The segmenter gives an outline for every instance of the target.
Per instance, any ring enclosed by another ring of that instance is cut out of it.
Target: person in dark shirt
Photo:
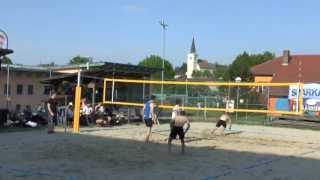
[[[54,125],[57,125],[57,107],[56,94],[54,91],[51,95],[51,96],[48,101],[47,105],[48,113],[48,133],[54,133]]]

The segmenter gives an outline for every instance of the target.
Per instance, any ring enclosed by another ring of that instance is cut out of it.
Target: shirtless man
[[[176,136],[179,135],[179,138],[181,142],[181,154],[184,154],[185,152],[185,144],[184,139],[185,135],[189,129],[190,127],[190,123],[187,117],[186,116],[184,111],[180,111],[177,115],[172,121],[171,126],[171,130],[168,141],[168,148],[169,154],[171,151],[171,143],[173,139],[176,139]],[[187,125],[186,129],[184,131],[184,126]]]
[[[226,129],[228,122],[229,124],[229,129],[231,129],[231,118],[227,112],[223,114],[222,114],[219,119],[217,123],[216,122],[216,127],[212,130],[211,134],[213,134],[217,129],[222,128],[222,135],[225,135],[224,130]]]

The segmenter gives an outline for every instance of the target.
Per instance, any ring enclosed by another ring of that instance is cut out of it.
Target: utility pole
[[[161,105],[163,105],[163,89],[164,73],[164,68],[165,52],[165,48],[166,32],[166,28],[169,26],[164,22],[166,21],[162,20],[160,21],[159,22],[159,23],[161,26],[163,30],[163,40],[162,44],[163,42],[162,46],[163,44],[162,51],[163,51],[162,54],[162,73],[161,80],[162,78],[161,89]]]

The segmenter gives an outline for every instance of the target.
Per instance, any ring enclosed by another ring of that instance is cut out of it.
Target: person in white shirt
[[[229,129],[231,129],[231,118],[227,112],[223,113],[225,114],[222,114],[216,124],[216,127],[212,130],[211,134],[213,134],[217,129],[221,128],[222,130],[222,135],[225,135],[224,130],[226,129],[228,122],[229,124]]]
[[[91,104],[84,104],[82,108],[82,112],[85,118],[87,124],[88,126],[91,122],[91,114],[93,110],[91,106],[89,105]]]
[[[171,120],[174,120],[176,116],[180,113],[181,109],[179,105],[180,104],[176,104],[172,110],[172,115]]]

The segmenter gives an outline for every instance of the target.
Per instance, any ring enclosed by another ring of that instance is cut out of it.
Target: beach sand
[[[319,179],[320,155],[320,131],[304,130],[259,126],[233,125],[233,132],[225,136],[210,135],[210,128],[215,126],[211,123],[192,123],[186,139],[187,143],[185,156],[180,154],[180,140],[173,141],[173,147],[171,155],[167,151],[167,139],[169,132],[168,124],[161,125],[155,127],[149,144],[144,143],[145,126],[141,123],[107,128],[81,128],[81,134],[63,133],[63,129],[58,129],[56,134],[48,134],[43,130],[8,133],[0,133],[0,180],[15,179],[65,179],[69,180],[96,179],[152,179],[159,180],[168,179],[172,180],[189,179],[211,180],[216,179],[241,179],[245,180],[252,179],[268,180],[307,179]]]

